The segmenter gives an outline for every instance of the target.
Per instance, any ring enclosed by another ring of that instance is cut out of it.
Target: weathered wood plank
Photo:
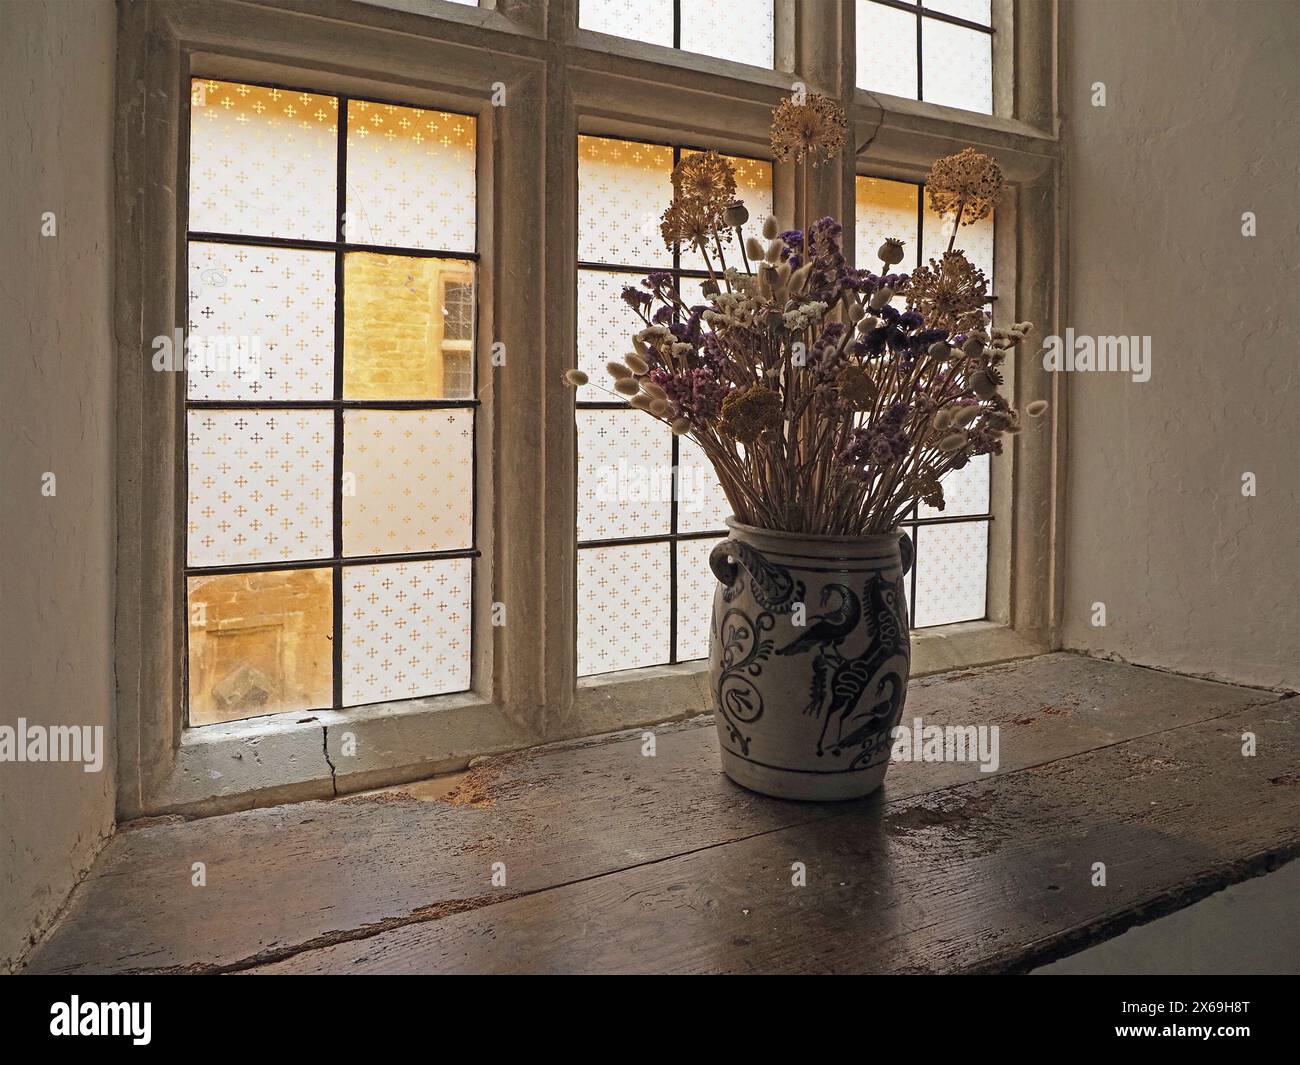
[[[1290,699],[953,789],[861,810],[380,935],[296,955],[256,973],[503,973],[742,973],[1018,971],[1151,916],[1300,853],[1294,772],[1300,728],[1297,700]],[[1243,758],[1241,734],[1249,729],[1259,737],[1259,755]],[[807,886],[792,886],[791,862],[806,862]],[[1095,863],[1105,863],[1106,886],[1094,885]]]
[[[217,970],[244,967],[343,939],[373,935],[390,927],[588,878],[855,810],[868,819],[875,804],[819,806],[770,800],[736,788],[719,771],[713,726],[660,731],[656,758],[642,758],[640,734],[528,752],[449,778],[326,802],[308,802],[195,821],[158,823],[125,831],[113,840],[73,899],[66,918],[34,956],[30,971]],[[1002,773],[1273,700],[1275,695],[1062,654],[965,673],[942,675],[918,681],[909,697],[908,714],[933,723],[989,724],[1001,727]],[[886,798],[894,800],[982,778],[974,764],[898,764],[890,771]],[[503,892],[490,886],[491,864],[506,862],[509,885]],[[193,862],[206,865],[207,886],[191,887]]]

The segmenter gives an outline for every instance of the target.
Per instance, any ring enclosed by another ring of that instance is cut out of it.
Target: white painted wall
[[[102,726],[109,753],[101,773],[86,773],[79,764],[0,763],[0,972],[7,970],[52,918],[112,827],[114,812],[112,705],[113,442],[111,232],[115,14],[111,0],[27,0],[2,4],[0,38],[0,191],[0,499],[0,726],[24,717],[31,723]],[[56,212],[57,237],[41,237],[41,214]],[[55,472],[57,495],[42,497],[41,477]]]
[[[1069,0],[1062,6],[1069,61],[1062,83],[1069,170],[1069,323],[1080,333],[1151,335],[1153,378],[1141,385],[1120,374],[1072,374],[1067,465],[1065,645],[1145,664],[1259,685],[1300,687],[1300,628],[1298,624],[1300,401],[1297,397],[1300,226],[1299,7],[1291,0]],[[1241,477],[1248,470],[1258,477],[1258,497],[1242,498]],[[1258,236],[1242,237],[1242,213],[1256,212]],[[1106,107],[1091,106],[1094,82],[1106,84]],[[1106,627],[1090,624],[1095,601],[1106,604]]]

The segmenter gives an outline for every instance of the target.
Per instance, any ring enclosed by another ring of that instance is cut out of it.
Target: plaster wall
[[[1297,8],[1293,1],[1068,0],[1061,6],[1068,62],[1061,85],[1069,179],[1069,323],[1078,334],[1151,337],[1151,378],[1143,384],[1113,372],[1072,373],[1066,467],[1064,646],[1148,665],[1257,685],[1300,687],[1297,579],[1300,568],[1297,455],[1300,451],[1297,254],[1300,249],[1300,129],[1295,120],[1300,75]],[[1243,212],[1254,212],[1258,235],[1243,237]],[[1258,496],[1243,497],[1242,477],[1255,474]],[[1094,603],[1105,603],[1105,627],[1092,625]],[[1105,84],[1105,106],[1092,105],[1097,82]]]
[[[0,972],[10,968],[52,918],[113,827],[115,802],[112,717],[113,439],[111,232],[115,11],[110,0],[8,0],[0,13],[0,142],[4,145],[0,167],[0,383],[0,605],[0,724],[101,726],[105,756],[101,772],[85,773],[83,764],[0,762]],[[54,212],[57,235],[41,236],[43,213]],[[54,473],[54,496],[42,495],[43,474]]]

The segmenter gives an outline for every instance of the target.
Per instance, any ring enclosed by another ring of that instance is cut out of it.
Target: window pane
[[[347,218],[346,237],[352,243],[467,252],[475,250],[476,192],[476,120],[471,116],[354,100],[348,102]]]
[[[584,549],[578,551],[577,597],[578,601],[577,645],[578,673],[583,676],[663,663],[669,660],[670,597],[669,542]]]
[[[925,101],[987,114],[992,114],[991,36],[984,32],[925,17],[922,29],[922,43],[923,97]]]
[[[673,0],[579,0],[579,28],[670,47],[673,46]]]
[[[866,0],[857,0],[857,67],[856,84],[860,88],[912,99],[917,99],[917,16],[911,13]]]
[[[718,583],[708,565],[708,559],[713,547],[720,541],[710,538],[681,541],[677,543],[677,610],[676,655],[678,661],[690,661],[707,657],[709,653],[709,634],[714,593]]]
[[[671,148],[621,140],[579,136],[578,177],[578,256],[581,261],[650,267],[672,268],[672,258],[663,241],[658,224],[672,197],[673,152]]]
[[[941,511],[922,504],[918,504],[918,516],[923,518],[941,515],[950,517],[962,515],[988,513],[990,504],[990,459],[988,455],[980,455],[972,458],[966,466],[959,470],[952,470],[941,479],[944,496],[945,508]]]
[[[990,0],[923,0],[923,5],[926,9],[958,17],[985,25],[991,25],[991,5]]]
[[[766,68],[773,67],[773,0],[681,0],[681,17],[680,40],[682,48],[695,52],[733,61]]]
[[[391,400],[472,397],[472,380],[466,380],[454,355],[472,352],[474,264],[460,260],[390,256],[371,253],[348,253],[345,258],[344,313],[344,394],[346,398]]]
[[[333,394],[334,298],[334,253],[328,252],[195,242],[189,244],[189,333],[193,351],[187,375],[187,396],[198,400],[330,400]]]
[[[188,582],[188,688],[189,724],[197,726],[268,714],[328,707],[332,701],[332,581],[329,569],[305,569],[189,577]]]
[[[187,413],[188,441],[188,501],[187,556],[191,566],[227,565],[326,557],[332,555],[332,515],[333,425],[331,412],[324,410],[192,410]]]
[[[471,559],[451,559],[350,567],[343,569],[343,704],[349,706],[466,690],[470,683]]]
[[[715,472],[700,446],[687,436],[678,437],[678,497],[678,532],[724,531],[726,519],[732,515],[732,509],[722,489]]]
[[[333,240],[336,235],[337,98],[326,96],[197,78],[192,82],[191,101],[189,230],[300,239]]]
[[[670,435],[662,424],[639,410],[580,409],[576,412],[579,456],[577,526],[578,541],[601,540],[670,533],[671,527],[672,465]]]
[[[858,268],[881,274],[883,267],[877,253],[886,238],[895,237],[905,242],[904,260],[889,270],[908,271],[915,267],[919,253],[918,228],[918,186],[910,183],[858,175],[855,186],[856,215],[855,234],[856,260]]]
[[[983,271],[987,280],[989,293],[993,294],[994,242],[994,213],[970,226],[964,223],[958,228],[954,247],[963,251],[971,263]],[[940,258],[947,249],[956,215],[939,216],[931,210],[927,197],[925,201],[924,211],[922,253],[924,262]]]
[[[988,524],[984,521],[926,526],[916,529],[916,583],[915,628],[983,619],[986,613]]]
[[[360,556],[461,549],[472,546],[473,471],[472,411],[468,409],[416,411],[346,410],[344,420],[343,554]]]
[[[744,202],[750,214],[750,221],[744,228],[745,235],[754,235],[760,231],[765,219],[774,213],[772,185],[772,164],[766,161],[730,156],[722,156],[734,166],[738,198]],[[698,250],[683,245],[680,250],[680,265],[683,270],[706,270],[707,265]],[[722,243],[727,266],[741,267],[743,263],[733,234],[733,240]],[[716,272],[719,266],[718,257],[711,249],[710,258]],[[682,151],[682,157],[697,153]],[[669,201],[665,200],[663,208],[667,207]],[[671,187],[667,196],[671,197]]]
[[[626,272],[579,270],[577,286],[577,314],[578,366],[590,376],[592,383],[577,389],[577,399],[581,402],[613,401],[616,397],[610,391],[612,380],[605,369],[607,362],[621,359],[631,346],[630,337],[643,326],[641,319],[621,297],[622,290],[627,286],[640,287],[640,275]]]

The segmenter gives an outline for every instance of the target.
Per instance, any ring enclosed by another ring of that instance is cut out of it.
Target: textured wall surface
[[[0,48],[3,143],[0,231],[0,432],[3,436],[0,577],[0,725],[14,725],[21,716],[32,724],[102,726],[108,753],[101,772],[88,774],[80,763],[0,763],[0,971],[4,971],[50,921],[112,827],[114,811],[112,620],[113,522],[111,287],[111,212],[115,13],[109,0],[5,3]],[[57,236],[41,236],[42,213],[56,214]],[[55,473],[55,496],[42,496],[42,474]]]
[[[1291,0],[1236,2],[1090,0],[1063,5],[1069,61],[1062,84],[1070,174],[1070,285],[1068,322],[1079,334],[1151,336],[1152,377],[1141,384],[1120,373],[1074,373],[1071,380],[1067,468],[1065,645],[1150,665],[1262,685],[1300,687],[1297,575],[1300,570],[1298,483],[1298,250],[1297,17]],[[1258,496],[1243,498],[1242,475],[1257,476]],[[1106,627],[1092,626],[1092,603],[1106,604]],[[1257,217],[1257,236],[1242,236],[1243,214]],[[1106,106],[1092,106],[1095,82],[1105,84]]]

